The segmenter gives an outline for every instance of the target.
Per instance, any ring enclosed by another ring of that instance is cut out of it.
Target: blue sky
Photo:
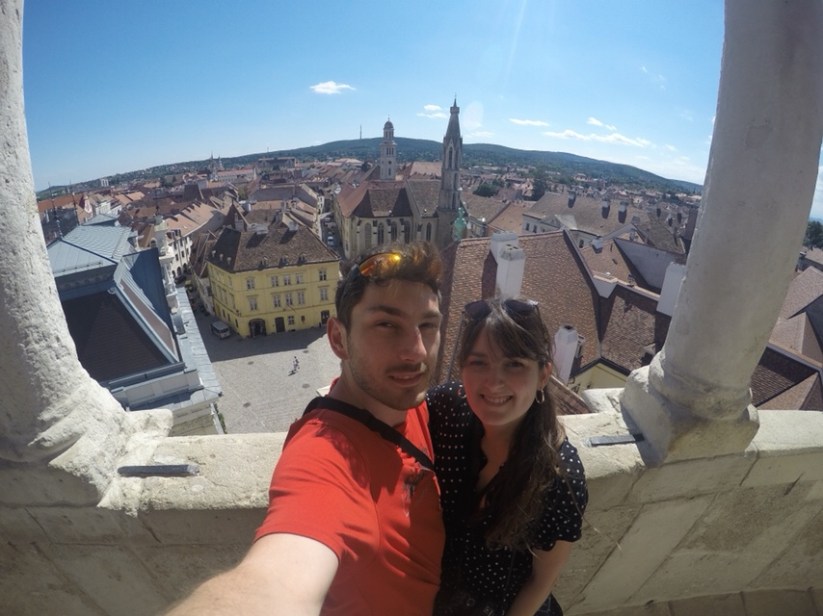
[[[635,166],[671,178],[703,183],[713,128],[722,47],[723,3],[719,0],[450,0],[420,0],[415,3],[367,0],[296,2],[257,0],[31,0],[24,10],[24,82],[28,131],[37,189],[173,162],[287,149],[359,137],[381,137],[383,123],[391,117],[397,136],[441,140],[446,130],[449,106],[457,96],[464,143],[494,143],[516,148],[566,152]],[[813,215],[823,217],[823,191],[820,182]]]

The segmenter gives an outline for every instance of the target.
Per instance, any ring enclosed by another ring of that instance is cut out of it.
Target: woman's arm
[[[533,555],[533,563],[532,574],[526,581],[505,616],[534,616],[535,613],[546,600],[551,592],[558,577],[569,556],[573,543],[565,541],[558,540],[552,549],[547,551],[536,550]]]

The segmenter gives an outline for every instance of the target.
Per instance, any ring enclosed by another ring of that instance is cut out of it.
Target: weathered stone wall
[[[823,413],[772,410],[761,414],[761,428],[751,446],[741,455],[683,461],[647,469],[635,445],[589,447],[591,437],[627,433],[621,417],[605,397],[592,403],[604,412],[566,419],[566,426],[586,466],[591,496],[584,537],[576,546],[556,591],[568,614],[604,613],[631,608],[650,615],[646,602],[698,606],[710,596],[722,604],[732,594],[803,596],[806,603],[823,592]],[[135,441],[122,463],[198,464],[200,473],[189,477],[115,478],[98,506],[60,502],[31,503],[27,483],[38,481],[38,475],[10,478],[6,469],[0,470],[0,563],[0,612],[23,616],[41,614],[135,616],[154,614],[208,576],[235,563],[249,546],[254,530],[265,514],[267,486],[284,434],[168,438],[155,435]]]

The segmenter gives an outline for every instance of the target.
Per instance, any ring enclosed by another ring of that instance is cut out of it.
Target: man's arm
[[[172,608],[166,616],[209,616],[242,614],[246,616],[264,615],[315,616],[319,614],[326,595],[338,568],[338,558],[331,549],[316,540],[292,534],[270,534],[257,540],[241,562],[234,568],[207,581],[195,590],[192,595]]]

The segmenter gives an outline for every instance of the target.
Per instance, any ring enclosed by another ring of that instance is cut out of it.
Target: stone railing
[[[814,588],[823,598],[823,413],[792,411],[761,412],[759,433],[744,453],[713,458],[700,458],[647,467],[636,444],[591,446],[593,437],[628,435],[622,416],[613,406],[617,390],[594,391],[589,402],[602,412],[565,418],[568,435],[578,447],[587,472],[590,498],[584,537],[575,547],[555,592],[569,615],[603,613],[653,603],[685,602],[700,597],[772,591],[805,593]],[[233,565],[243,554],[265,513],[268,482],[283,442],[284,433],[167,438],[167,420],[154,418],[131,442],[119,465],[191,465],[199,471],[193,475],[139,478],[116,475],[98,504],[69,503],[33,495],[29,483],[62,471],[18,472],[0,468],[0,527],[2,562],[6,564],[0,583],[3,613],[76,615],[99,614],[134,616],[156,614],[210,575]]]

